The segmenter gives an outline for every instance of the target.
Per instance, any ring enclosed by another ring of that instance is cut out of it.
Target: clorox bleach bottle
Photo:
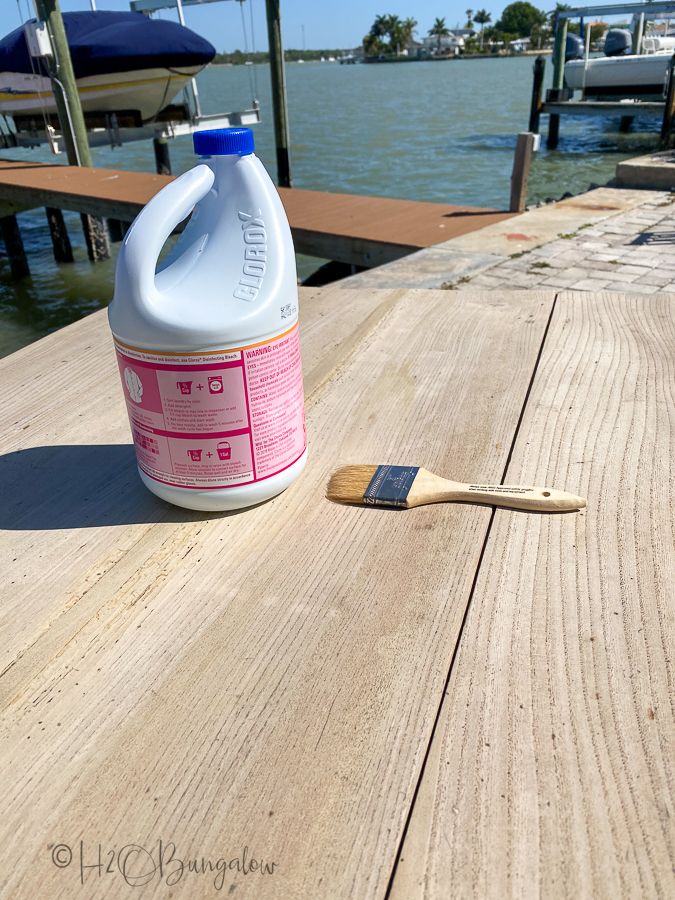
[[[259,503],[283,491],[300,473],[307,458],[298,323],[298,297],[294,251],[289,225],[277,191],[255,154],[251,129],[237,128],[195,132],[194,150],[204,161],[168,185],[145,206],[125,237],[117,263],[114,297],[109,314],[141,479],[152,492],[175,505],[200,510],[230,510]],[[156,273],[157,259],[170,233],[193,210],[190,220],[161,270]]]

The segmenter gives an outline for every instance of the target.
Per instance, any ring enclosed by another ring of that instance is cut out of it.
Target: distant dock
[[[648,4],[631,2],[619,4],[557,9],[554,15],[553,75],[551,87],[544,94],[545,62],[541,53],[534,66],[529,123],[529,131],[538,134],[541,114],[548,115],[547,147],[551,149],[558,147],[561,117],[568,115],[594,117],[616,114],[620,120],[619,131],[629,132],[637,117],[661,120],[661,131],[658,143],[660,149],[668,149],[673,141],[673,125],[675,121],[675,57],[669,49],[645,50],[643,40],[646,36],[646,13],[653,19],[665,19],[667,23],[675,13],[675,0],[654,0]],[[598,16],[609,17],[630,15],[638,19],[631,35],[623,25],[617,25],[613,30],[632,40],[632,46],[621,52],[610,53],[603,59],[591,57],[591,30],[583,25]],[[655,60],[659,63],[664,62],[663,70],[652,75],[654,82],[636,79],[634,70],[618,69],[637,60]],[[567,47],[570,39],[569,21],[579,18],[583,43],[578,37],[580,55]],[[596,75],[599,81],[592,82],[593,65],[602,63],[602,76]],[[576,81],[567,70],[569,66],[575,66]]]
[[[508,218],[511,214],[503,211],[434,203],[313,191],[294,188],[279,188],[291,226],[296,252],[367,268],[380,265]],[[15,215],[22,211],[43,207],[49,210],[66,210],[128,224],[157,192],[172,180],[172,176],[109,169],[46,164],[4,159],[0,162],[0,224],[15,275],[28,268]],[[63,238],[61,223],[58,238]],[[120,237],[124,227],[116,229]],[[50,228],[54,219],[48,216]]]

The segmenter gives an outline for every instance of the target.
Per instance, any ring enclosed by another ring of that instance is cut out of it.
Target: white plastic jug
[[[117,262],[114,298],[109,313],[141,479],[152,492],[175,505],[202,510],[230,510],[261,502],[283,491],[298,475],[306,462],[306,436],[298,327],[298,297],[294,250],[289,225],[277,191],[254,151],[252,130],[235,127],[194,133],[195,151],[204,161],[165,187],[142,210],[125,237]],[[156,273],[157,259],[170,233],[192,212],[191,218],[161,270]]]

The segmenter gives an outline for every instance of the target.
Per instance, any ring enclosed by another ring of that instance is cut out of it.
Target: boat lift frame
[[[279,186],[292,187],[290,152],[290,139],[287,107],[284,56],[281,28],[280,0],[265,0],[272,95],[272,109],[277,161],[277,178]],[[223,2],[223,0],[131,0],[131,8],[135,11],[148,13],[163,8],[177,6],[180,18],[183,6],[196,6],[216,2]],[[244,0],[235,0],[241,4]]]
[[[222,128],[260,124],[261,119],[258,99],[253,97],[251,107],[243,110],[206,115],[202,113],[197,86],[194,77],[184,89],[184,103],[170,105],[152,121],[140,123],[131,111],[84,113],[89,145],[93,147],[107,146],[122,147],[125,143],[153,139],[157,172],[161,174],[171,174],[167,142],[176,137],[192,134],[198,127]],[[11,117],[19,119],[18,128],[15,120],[15,130],[0,130],[0,150],[17,147],[32,148],[48,143],[55,155],[65,150],[64,137],[60,130],[57,115],[36,116]],[[147,14],[165,8],[176,8],[180,24],[185,25],[183,6],[200,5],[225,0],[131,0],[130,9]]]
[[[152,122],[141,124],[131,124],[131,117],[123,111],[116,113],[84,114],[90,147],[107,146],[120,147],[129,142],[150,139],[164,141],[180,136],[192,134],[199,127],[222,128],[240,126],[250,126],[261,122],[259,105],[255,100],[250,108],[240,111],[194,116],[185,105],[172,105],[166,108],[171,117],[163,121],[159,116]],[[65,149],[63,136],[55,125],[48,124],[47,129],[36,115],[32,120],[32,126],[28,124],[16,131],[0,133],[0,150],[18,147],[33,148],[45,143],[49,143],[55,153],[61,153]],[[57,117],[48,115],[48,120]]]
[[[606,5],[595,5],[555,11],[554,18],[553,76],[552,85],[543,101],[545,59],[539,56],[535,62],[530,113],[530,130],[539,133],[540,114],[549,114],[547,145],[550,149],[557,147],[559,139],[560,116],[565,114],[590,116],[618,112],[621,117],[620,130],[627,131],[637,115],[662,119],[659,148],[668,149],[672,139],[672,127],[675,116],[675,53],[671,59],[666,80],[663,101],[645,101],[625,98],[614,101],[573,100],[573,91],[565,86],[564,77],[566,42],[569,20],[599,16],[640,15],[652,18],[665,18],[671,13],[675,18],[675,0],[655,0],[648,3],[625,3]]]

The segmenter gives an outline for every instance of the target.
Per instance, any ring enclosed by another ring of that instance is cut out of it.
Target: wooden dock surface
[[[675,498],[672,484],[674,308],[670,297],[540,292],[346,291],[336,287],[314,293],[300,310],[310,449],[306,471],[285,493],[265,504],[231,515],[195,513],[165,505],[142,487],[136,474],[121,386],[104,313],[97,313],[0,361],[4,398],[0,414],[0,532],[7,588],[0,609],[0,759],[7,778],[0,834],[3,889],[12,899],[123,897],[142,883],[144,897],[195,899],[232,895],[249,900],[443,900],[448,897],[663,898],[673,895],[672,673]],[[359,462],[420,463],[452,478],[555,485],[588,497],[588,508],[574,515],[538,515],[450,503],[398,511],[332,505],[323,497],[327,478],[336,465]],[[242,869],[242,854],[274,867],[269,874]],[[227,861],[222,873],[202,861]]]
[[[510,217],[511,213],[494,210],[396,199],[281,188],[280,192],[290,223],[297,252],[367,267],[383,264],[429,246],[440,243]],[[158,174],[40,163],[2,159],[0,163],[0,208],[5,214],[35,207],[48,206],[130,222],[141,209],[172,177]]]

